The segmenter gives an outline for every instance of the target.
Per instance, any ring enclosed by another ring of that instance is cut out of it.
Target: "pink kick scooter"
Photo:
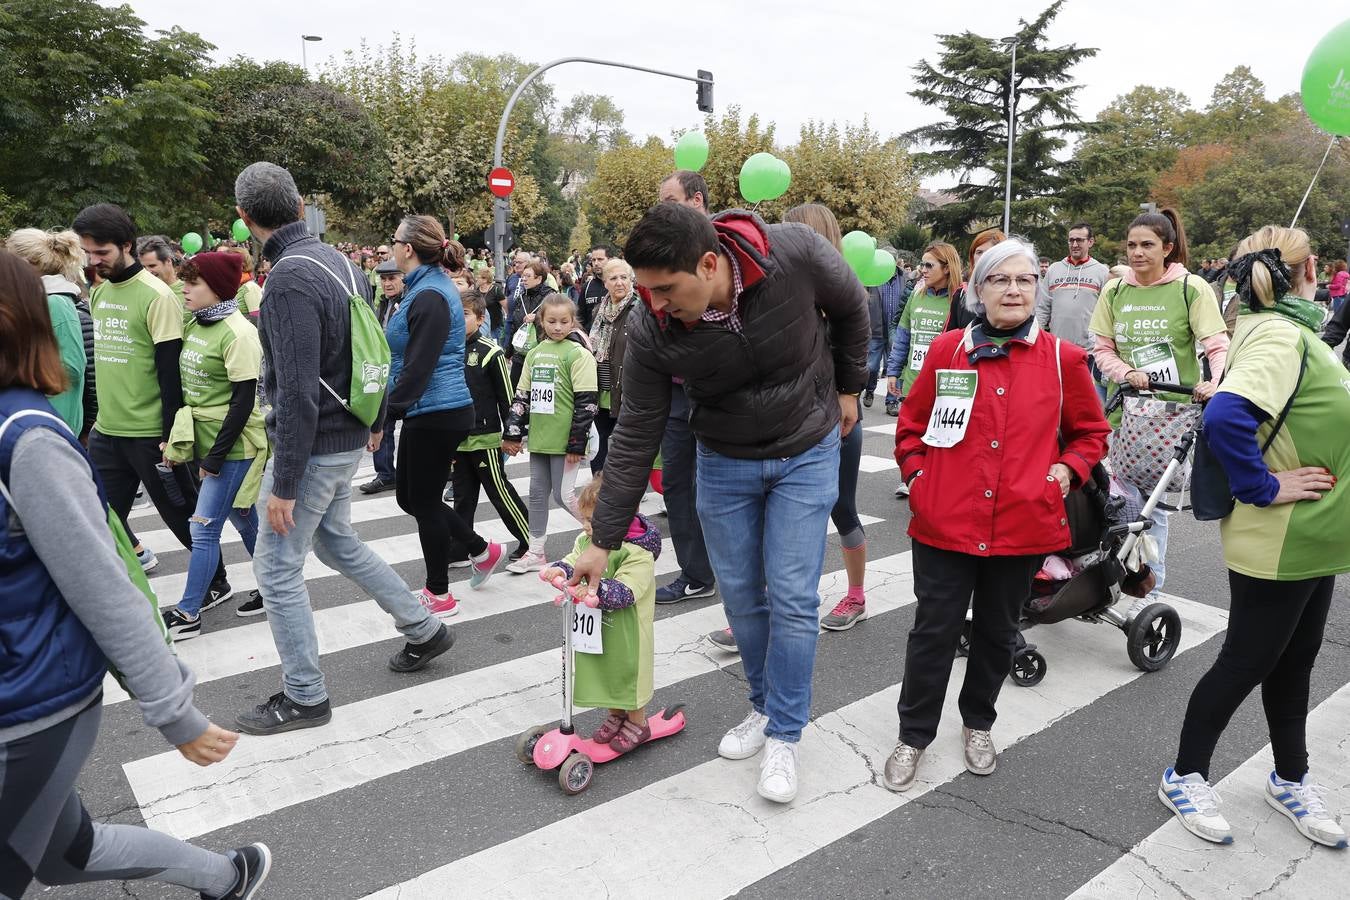
[[[599,602],[597,595],[584,585],[569,587],[563,577],[556,577],[551,584],[562,592],[553,602],[564,609],[564,646],[562,676],[563,690],[563,717],[559,727],[550,729],[548,725],[534,726],[519,735],[515,745],[516,756],[524,764],[532,764],[545,771],[558,770],[558,781],[563,793],[575,795],[587,789],[593,780],[594,765],[611,761],[621,755],[606,744],[599,744],[575,733],[572,722],[573,679],[572,634],[572,610],[565,600],[595,608]],[[682,703],[677,703],[648,718],[651,735],[649,741],[667,737],[683,730],[686,723]]]

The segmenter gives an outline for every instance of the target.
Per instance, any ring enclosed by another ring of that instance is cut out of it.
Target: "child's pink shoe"
[[[432,615],[444,618],[448,618],[457,614],[458,610],[456,601],[452,594],[448,592],[442,597],[431,592],[425,586],[418,596],[420,602]]]

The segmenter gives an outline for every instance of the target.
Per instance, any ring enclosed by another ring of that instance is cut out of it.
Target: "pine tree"
[[[1016,80],[1009,91],[1010,53],[1002,40],[968,32],[938,36],[943,49],[935,64],[923,59],[915,67],[918,88],[910,94],[926,105],[943,111],[945,120],[912,131],[908,136],[926,149],[914,157],[922,173],[954,172],[960,180],[947,190],[957,201],[933,209],[924,216],[938,237],[960,240],[978,226],[1001,223],[1005,183],[1005,161],[1010,98],[1014,104],[1016,129],[1014,133],[1012,229],[1042,243],[1048,239],[1063,240],[1053,227],[1059,199],[1067,180],[1057,156],[1072,135],[1092,131],[1092,124],[1083,122],[1074,110],[1074,92],[1070,71],[1075,64],[1098,53],[1096,48],[1048,45],[1046,31],[1066,0],[1057,0],[1032,21],[1018,20]]]

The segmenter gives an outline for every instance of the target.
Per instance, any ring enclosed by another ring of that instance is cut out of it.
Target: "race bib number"
[[[555,410],[555,394],[556,366],[533,366],[531,370],[530,408],[531,414],[542,415],[554,414]]]
[[[1144,373],[1153,381],[1178,384],[1179,371],[1171,345],[1165,342],[1158,342],[1131,350],[1131,357],[1134,368]]]
[[[602,628],[602,619],[601,610],[581,604],[573,604],[572,632],[571,636],[572,646],[575,652],[597,655],[603,654]]]
[[[521,326],[512,336],[512,346],[514,350],[519,351],[525,350],[528,343],[530,332],[530,325],[526,324]]]
[[[911,337],[909,369],[916,372],[921,370],[930,346],[936,335],[922,332],[914,332]]]
[[[978,373],[973,370],[959,370],[939,369],[936,373],[936,395],[928,426],[921,440],[931,447],[948,448],[954,446],[963,440],[970,422],[978,381]]]

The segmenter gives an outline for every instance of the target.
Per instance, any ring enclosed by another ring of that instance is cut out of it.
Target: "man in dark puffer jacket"
[[[733,209],[711,220],[690,207],[666,202],[651,209],[631,233],[624,255],[636,272],[645,306],[634,310],[622,378],[622,405],[606,463],[605,480],[592,521],[594,546],[577,560],[574,577],[595,585],[605,570],[608,551],[620,546],[642,496],[670,408],[673,376],[682,378],[692,407],[690,425],[698,438],[698,511],[726,611],[742,656],[753,708],[745,720],[722,739],[718,752],[726,758],[749,758],[764,749],[758,793],[777,802],[789,802],[797,791],[796,744],[808,719],[826,525],[837,494],[839,441],[857,422],[857,394],[864,388],[870,327],[865,291],[837,251],[811,229],[799,224],[766,225],[752,213]]]

